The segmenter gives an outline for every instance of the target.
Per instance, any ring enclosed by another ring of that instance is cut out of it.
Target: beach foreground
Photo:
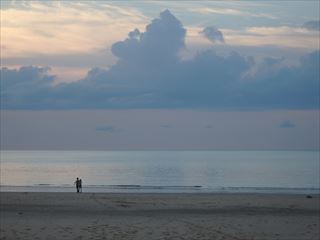
[[[313,195],[311,199],[303,195],[267,194],[165,194],[122,193],[120,194],[110,193],[17,193],[1,192],[1,239],[112,239],[199,239],[203,240],[208,239],[233,239],[237,240],[244,239],[283,239],[288,240],[319,239],[320,220],[319,219],[320,209],[319,195]]]

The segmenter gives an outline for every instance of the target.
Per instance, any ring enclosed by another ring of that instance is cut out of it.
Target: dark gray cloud
[[[216,28],[217,27],[210,26],[209,27],[205,27],[200,33],[213,43],[217,43],[218,42],[223,43],[225,42],[224,37],[221,31]]]
[[[0,90],[1,98],[1,108],[28,108],[26,109],[40,108],[47,105],[49,106],[52,105],[52,97],[53,92],[51,87],[53,83],[55,76],[51,75],[48,75],[49,68],[26,66],[28,67],[22,67],[17,70],[15,69],[1,68],[1,86]]]
[[[172,126],[168,124],[163,124],[165,125],[160,125],[161,128],[172,128]]]
[[[320,31],[320,21],[309,21],[305,23],[302,25],[302,28],[305,28],[311,30]]]
[[[315,51],[301,58],[299,65],[295,67],[291,66],[279,65],[282,60],[280,58],[278,64],[276,64],[272,61],[265,61],[265,69],[261,75],[252,77],[256,80],[248,84],[242,92],[244,97],[240,100],[245,104],[247,102],[251,102],[251,107],[255,106],[259,107],[265,105],[269,106],[271,108],[281,108],[285,107],[290,109],[319,108],[319,55],[320,51]]]
[[[302,109],[319,108],[319,51],[313,52],[300,59],[300,63],[296,66],[286,66],[284,59],[266,58],[262,64],[257,64],[252,57],[245,57],[235,52],[222,56],[218,54],[212,49],[198,53],[194,58],[183,62],[179,57],[179,53],[185,46],[185,39],[186,31],[178,19],[167,10],[150,23],[143,32],[137,29],[129,33],[126,39],[113,44],[112,51],[119,60],[108,70],[97,68],[91,69],[85,78],[73,83],[64,83],[53,86],[54,77],[48,73],[48,68],[34,67],[23,67],[19,69],[1,68],[1,109],[87,109],[170,108],[253,109]]]
[[[120,130],[120,129],[113,127],[115,126],[109,125],[105,125],[103,126],[99,126],[95,128],[95,131],[108,133],[112,133],[119,132]]]
[[[279,126],[281,128],[294,128],[296,125],[289,120],[286,120],[282,122]]]

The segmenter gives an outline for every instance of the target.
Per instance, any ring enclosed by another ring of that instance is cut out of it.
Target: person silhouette
[[[79,190],[82,194],[82,179],[79,179]]]
[[[77,178],[75,182],[77,193],[79,193],[80,187],[79,189],[80,184],[80,181],[78,177]]]

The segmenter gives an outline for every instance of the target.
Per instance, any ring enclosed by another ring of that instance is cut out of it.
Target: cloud
[[[161,128],[172,128],[172,126],[168,124],[164,124],[166,125],[160,125]]]
[[[196,4],[191,2],[177,3],[156,3],[152,1],[146,5],[133,2],[83,1],[2,1],[1,10],[1,29],[6,33],[1,42],[1,48],[2,66],[12,67],[28,65],[34,65],[49,66],[53,69],[60,67],[70,67],[81,66],[83,72],[94,66],[109,67],[115,63],[116,58],[111,52],[111,45],[120,39],[124,39],[131,30],[135,28],[142,30],[158,10],[157,9],[169,6],[187,25],[188,30],[196,25],[200,26],[205,23],[216,23],[225,28],[219,30],[224,33],[224,38],[229,45],[225,47],[238,46],[256,46],[275,45],[279,47],[291,47],[294,52],[297,48],[306,49],[319,49],[318,36],[315,31],[310,31],[297,27],[298,31],[294,31],[290,34],[273,34],[271,29],[263,35],[263,29],[257,33],[246,31],[245,27],[252,26],[251,18],[245,17],[237,18],[215,14],[205,15],[190,12],[186,9],[195,9],[202,5],[214,9],[234,14],[243,14],[243,10],[259,15],[263,14],[252,10],[252,5],[258,5],[262,7],[265,4],[241,3],[242,4],[224,2],[223,4],[215,3]],[[199,26],[196,31],[196,37],[192,36],[186,39],[188,51],[197,51],[196,46],[203,49],[210,46],[209,42],[198,33],[202,30]],[[269,22],[265,22],[261,19],[255,19],[254,26],[268,26]],[[65,71],[58,72],[60,79],[71,75]],[[271,26],[276,26],[282,21],[278,21]],[[266,48],[264,53],[269,53]],[[63,26],[64,31],[60,31]]]
[[[259,13],[254,13],[237,9],[233,8],[220,8],[222,7],[216,8],[212,8],[205,7],[201,8],[195,8],[189,9],[189,11],[194,12],[201,14],[217,14],[234,16],[243,17],[265,18],[273,19],[277,19],[277,17],[271,14]]]
[[[17,58],[42,55],[51,56],[67,54],[87,54],[93,52],[97,49],[101,49],[120,38],[124,37],[129,30],[136,26],[144,26],[149,19],[134,8],[124,6],[118,7],[109,2],[101,1],[97,2],[91,1],[19,1],[8,3],[5,1],[1,1],[1,31],[6,33],[1,42],[6,45],[7,49],[1,52],[1,58]],[[2,8],[3,2],[7,3],[5,8]]]
[[[51,105],[50,100],[52,92],[52,86],[55,76],[47,74],[50,68],[35,67],[29,66],[27,67],[22,67],[18,70],[14,69],[2,68],[0,73],[1,75],[1,108],[6,108],[8,103],[9,108],[38,108],[46,104]]]
[[[244,32],[242,30],[238,31],[238,30],[224,31],[227,37],[228,44],[236,44],[243,45],[256,46],[271,45],[280,47],[293,48],[297,48],[315,50],[319,50],[318,33],[309,31],[308,31],[300,27],[281,26],[277,26],[272,27],[268,26],[261,26],[259,27],[252,27],[246,28]]]
[[[124,41],[118,42],[112,45],[112,53],[116,56],[120,58],[120,60],[127,61],[134,59],[141,61],[150,63],[150,61],[171,61],[167,58],[176,58],[177,54],[184,46],[184,42],[186,31],[179,20],[172,15],[168,9],[160,13],[160,17],[153,20],[150,24],[146,26],[146,31],[143,33],[136,29],[128,34],[128,38]]]
[[[271,61],[266,59],[262,65],[262,70],[256,75],[250,77],[250,79],[256,80],[246,85],[246,89],[242,93],[244,96],[241,101],[252,102],[252,106],[256,105],[260,106],[265,104],[273,108],[283,108],[283,107],[300,109],[307,108],[319,108],[319,50],[306,55],[300,59],[300,63],[297,67],[282,65],[281,67],[281,59]]]
[[[129,32],[127,38],[112,45],[112,52],[119,59],[110,69],[92,68],[84,78],[76,82],[53,85],[55,76],[51,75],[48,68],[36,67],[23,67],[19,69],[1,68],[1,109],[117,109],[140,108],[199,108],[222,109],[230,108],[245,109],[302,109],[319,108],[319,50],[304,56],[296,66],[287,66],[284,60],[267,58],[260,64],[251,57],[246,57],[235,52],[223,56],[216,53],[213,48],[208,50],[199,52],[191,59],[183,61],[179,57],[179,53],[185,46],[186,30],[178,19],[166,9],[142,31],[138,29]]]
[[[281,128],[294,128],[296,125],[289,120],[286,120],[282,122],[279,126]]]
[[[206,37],[207,39],[213,43],[219,42],[222,43],[226,42],[224,40],[223,33],[216,28],[212,26],[208,26],[210,27],[205,27],[200,33]]]
[[[102,132],[110,133],[114,133],[120,131],[120,129],[118,129],[113,126],[109,125],[104,125],[106,126],[100,126],[95,128],[95,131]]]
[[[320,31],[320,21],[309,21],[305,23],[302,26],[302,28],[308,29],[309,30]]]

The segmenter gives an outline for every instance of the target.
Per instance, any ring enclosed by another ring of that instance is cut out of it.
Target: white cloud
[[[14,67],[22,65],[52,66],[52,73],[57,75],[56,82],[77,80],[83,78],[87,70],[93,66],[109,66],[115,62],[115,57],[111,54],[110,47],[113,43],[125,37],[129,31],[137,27],[143,28],[149,20],[144,15],[134,8],[113,6],[110,2],[99,2],[98,7],[89,2],[63,2],[57,1],[43,2],[31,1],[33,2],[16,1],[11,3],[8,8],[3,8],[0,10],[1,16],[1,56],[3,66]],[[87,64],[86,66],[73,66],[80,62],[80,65]],[[94,56],[97,60],[92,60]],[[97,61],[102,61],[98,65]]]
[[[261,13],[254,13],[237,9],[231,8],[213,8],[203,7],[201,8],[195,8],[189,9],[189,11],[198,13],[203,14],[214,14],[229,15],[233,16],[250,17],[257,17],[273,19],[277,19],[277,17],[273,15],[269,14]]]
[[[252,27],[246,29],[242,36],[238,31],[233,37],[230,33],[228,41],[237,41],[244,45],[275,45],[279,46],[296,48],[315,49],[319,49],[319,37],[317,32],[311,31],[304,29],[285,26],[278,27]]]
[[[27,56],[33,54],[48,54],[46,55],[64,54],[87,53],[93,50],[109,46],[115,41],[124,37],[128,31],[134,28],[144,26],[148,19],[136,9],[130,8],[113,6],[108,3],[101,3],[98,8],[85,2],[69,3],[71,2],[50,2],[50,4],[37,2],[32,2],[26,7],[1,9],[1,27],[2,43],[1,48],[5,50],[2,53],[2,57],[18,57]]]

